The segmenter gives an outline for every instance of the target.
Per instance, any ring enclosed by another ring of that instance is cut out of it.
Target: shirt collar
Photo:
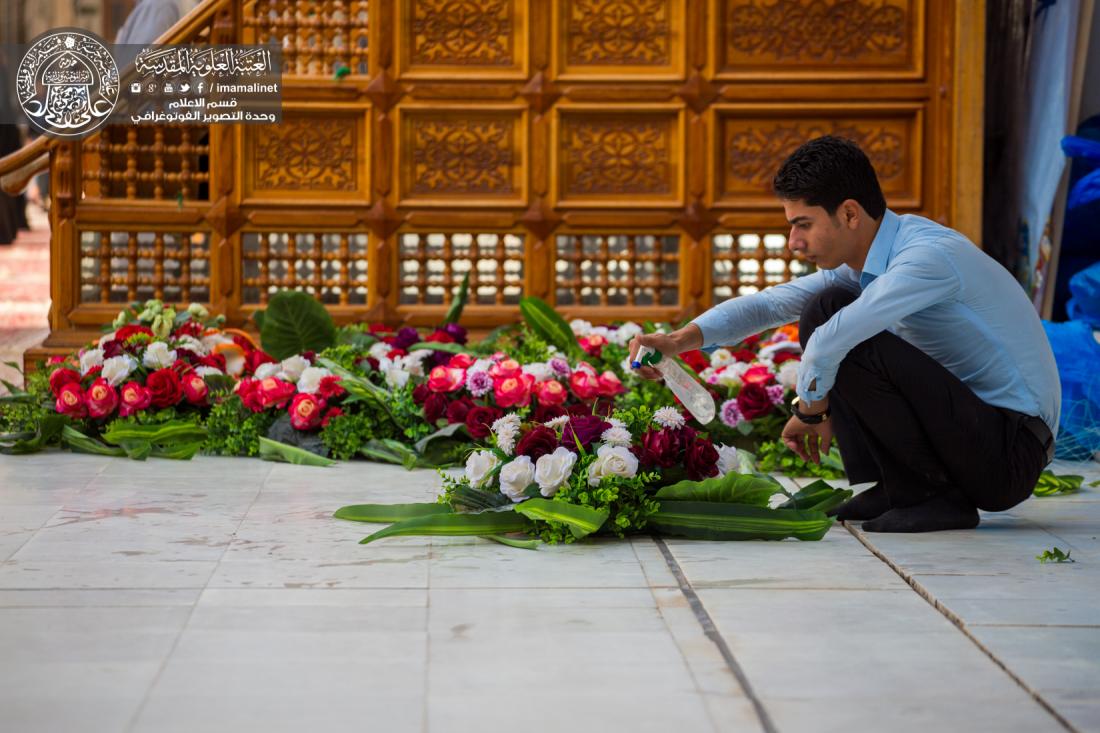
[[[860,288],[865,288],[878,276],[886,270],[894,245],[900,224],[900,219],[892,210],[886,209],[878,230],[870,248],[860,276]]]

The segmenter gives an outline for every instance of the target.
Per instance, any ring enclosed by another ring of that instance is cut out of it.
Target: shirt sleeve
[[[840,363],[852,348],[892,326],[907,316],[940,302],[952,299],[957,295],[960,287],[958,274],[945,255],[934,244],[911,247],[899,254],[886,271],[867,286],[856,300],[838,311],[826,322],[816,329],[808,341],[799,369],[797,392],[803,401],[816,401],[824,398],[833,386]]]
[[[816,293],[835,285],[856,289],[857,285],[840,277],[833,270],[820,270],[809,275],[750,294],[733,298],[711,308],[692,321],[703,334],[703,348],[708,350],[721,346],[737,344],[745,338],[766,329],[783,325],[798,320],[805,305]]]

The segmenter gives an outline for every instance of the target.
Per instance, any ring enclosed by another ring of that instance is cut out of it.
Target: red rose
[[[466,374],[464,369],[437,366],[431,370],[428,381],[428,385],[431,390],[438,393],[447,392],[454,392],[462,388],[465,383]]]
[[[494,399],[497,405],[504,408],[516,406],[525,406],[529,404],[535,379],[532,375],[521,373],[515,376],[494,380]]]
[[[153,371],[146,379],[146,386],[151,394],[151,403],[153,407],[162,408],[173,406],[182,399],[182,389],[180,379],[176,372],[169,368]]]
[[[210,354],[199,358],[198,365],[216,368],[225,373],[227,367],[225,355],[219,353],[217,354]]]
[[[555,380],[549,380],[536,384],[534,388],[535,395],[540,405],[552,406],[563,404],[568,397],[568,392],[564,386],[559,382]]]
[[[321,421],[321,428],[327,427],[331,420],[344,414],[342,410],[338,407],[330,407],[325,413]]]
[[[564,427],[560,445],[576,453],[578,440],[586,450],[612,425],[598,416],[592,415],[572,416]]]
[[[506,358],[492,365],[488,371],[495,381],[504,378],[516,377],[522,373],[522,367],[515,359]]]
[[[697,439],[690,442],[685,453],[684,464],[689,478],[697,481],[718,475],[717,461],[719,457],[716,449],[711,441],[706,439]]]
[[[488,406],[477,406],[468,411],[465,422],[469,433],[471,437],[478,440],[483,439],[491,433],[491,424],[501,417],[503,413],[495,408]]]
[[[773,409],[774,405],[763,384],[755,383],[746,383],[742,387],[737,397],[737,406],[746,420],[752,420],[770,413]]]
[[[582,349],[588,354],[592,356],[599,357],[603,348],[607,343],[607,339],[601,335],[597,334],[592,334],[588,336],[579,338],[578,342]]]
[[[390,333],[390,327],[383,323],[373,323],[368,326],[368,332],[374,335],[385,333]]]
[[[103,350],[104,359],[114,358],[123,354],[125,350],[123,342],[116,339],[112,339],[102,344],[100,348]]]
[[[446,417],[448,424],[460,423],[464,423],[470,410],[476,406],[473,400],[467,397],[462,397],[450,403],[446,410]]]
[[[246,370],[248,374],[253,374],[259,366],[265,363],[274,363],[275,359],[261,350],[252,348],[246,341],[242,347],[246,352]],[[241,337],[234,337],[235,342]]]
[[[750,363],[756,360],[757,356],[756,352],[748,349],[742,349],[732,352],[732,356],[737,362]]]
[[[751,367],[742,374],[741,379],[745,385],[753,384],[765,385],[774,382],[774,375],[766,365],[761,364],[756,366]]]
[[[235,391],[241,399],[245,407],[254,412],[262,412],[265,408],[264,402],[259,387],[259,380],[246,377],[239,382]]]
[[[441,329],[437,329],[428,336],[424,341],[442,343],[454,343],[454,338],[448,333]]]
[[[424,414],[426,421],[430,424],[434,426],[438,420],[444,416],[450,403],[449,399],[444,394],[437,392],[433,392],[426,400],[423,406]]]
[[[609,370],[602,373],[597,379],[597,384],[600,396],[608,397],[612,397],[626,391],[621,381],[616,374]]]
[[[76,371],[67,367],[63,367],[53,371],[50,375],[49,380],[49,384],[51,391],[55,397],[59,397],[61,389],[64,385],[72,383],[80,384],[81,379],[80,374]]]
[[[538,425],[525,434],[518,442],[515,449],[516,455],[528,456],[534,461],[544,455],[553,453],[559,444],[557,435],[555,431],[543,425]]]
[[[325,406],[324,401],[319,399],[312,394],[306,393],[299,393],[294,397],[289,410],[291,424],[295,429],[305,431],[317,428],[321,423]]]
[[[544,423],[561,416],[567,414],[564,408],[559,405],[555,405],[539,404],[535,409],[532,419],[536,422]]]
[[[475,359],[471,356],[467,354],[456,354],[451,356],[446,365],[451,368],[467,369],[475,363]]]
[[[125,417],[150,406],[152,400],[152,396],[150,390],[135,381],[130,381],[123,386],[121,390],[121,400],[120,415]]]
[[[580,399],[586,401],[593,399],[599,394],[599,383],[596,375],[587,371],[578,369],[569,378],[570,387],[574,394]]]
[[[774,354],[772,359],[774,364],[777,366],[787,361],[795,360],[796,361],[800,361],[800,356],[793,351],[783,350],[784,351],[779,351]]]
[[[756,346],[760,341],[762,337],[758,334],[745,338],[742,342],[742,345],[746,348],[751,348]]]
[[[345,394],[345,390],[340,383],[340,377],[335,375],[330,375],[322,378],[320,381],[317,392],[320,396],[326,400],[331,400]]]
[[[173,335],[177,338],[184,336],[189,336],[197,339],[200,338],[205,328],[198,321],[189,321],[176,328]]]
[[[144,325],[136,324],[128,324],[120,328],[115,332],[114,339],[124,343],[129,343],[131,338],[135,336],[142,336],[146,339],[140,339],[140,341],[153,340],[154,334],[152,330]]]
[[[696,433],[691,427],[685,427],[677,429],[651,429],[642,435],[640,460],[645,467],[658,466],[665,468],[670,468],[680,463],[685,449],[696,437]]]
[[[391,361],[401,357],[407,356],[408,352],[404,349],[400,348],[393,348],[386,354],[386,358],[390,359]]]
[[[694,371],[699,374],[710,366],[708,357],[701,350],[690,350],[680,354],[680,358]]]
[[[111,415],[117,406],[119,401],[118,395],[114,388],[110,386],[106,379],[100,378],[94,381],[85,393],[85,401],[89,415],[94,418],[102,418]]]
[[[202,377],[195,373],[191,373],[182,378],[182,388],[184,396],[189,403],[196,405],[202,405],[206,403],[208,392],[208,386]]]
[[[75,418],[82,418],[86,416],[87,410],[85,399],[78,382],[71,382],[61,385],[55,404],[56,412]]]
[[[264,409],[274,406],[283,408],[294,395],[296,391],[295,385],[272,376],[258,381],[257,389],[260,395],[260,399]]]
[[[415,403],[422,406],[427,398],[432,392],[426,383],[418,385],[413,389],[412,396]]]

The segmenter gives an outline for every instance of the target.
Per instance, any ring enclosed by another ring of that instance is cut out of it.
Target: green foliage
[[[334,465],[336,461],[298,447],[269,439],[265,437],[259,437],[259,455],[261,459],[266,460],[289,463],[297,465],[316,466],[322,467]]]
[[[320,433],[321,439],[332,457],[342,460],[349,460],[359,455],[362,448],[372,440],[395,438],[397,432],[395,427],[385,414],[372,411],[364,411],[353,413],[348,413],[332,418]]]
[[[547,361],[552,356],[547,342],[523,323],[515,339],[504,350],[521,364],[526,364]]]
[[[775,481],[764,478],[730,472],[724,476],[695,481],[687,480],[661,488],[656,495],[657,500],[716,502],[735,503],[767,507],[771,496],[784,491]]]
[[[323,305],[308,293],[296,291],[281,291],[272,295],[262,319],[261,341],[264,350],[278,361],[306,351],[321,351],[335,344],[336,332],[332,319]]]
[[[805,511],[716,502],[664,501],[650,520],[652,527],[661,534],[705,540],[779,540],[791,537],[804,541],[820,541],[835,521],[820,511]]]
[[[1071,551],[1067,551],[1063,552],[1060,548],[1055,547],[1051,549],[1044,550],[1042,554],[1036,556],[1036,559],[1045,564],[1049,562],[1060,563],[1071,563],[1076,561],[1070,558]]]
[[[325,349],[317,355],[319,358],[329,360],[343,368],[352,372],[359,372],[357,361],[364,356],[364,351],[352,343],[341,343]]]
[[[447,506],[439,503],[411,503],[407,504],[374,504],[352,505],[342,507],[334,513],[334,517],[345,520],[372,523],[389,523],[403,521],[407,519],[434,514],[450,513],[454,510]]]
[[[622,421],[625,427],[634,435],[638,435],[645,431],[650,426],[655,410],[651,405],[637,405],[617,409],[613,412],[613,417]]]
[[[424,420],[422,407],[413,400],[413,386],[411,383],[392,392],[388,406],[393,419],[399,428],[403,436],[414,442],[432,433],[436,430],[435,426],[430,425]]]
[[[1080,490],[1085,477],[1078,475],[1057,475],[1047,470],[1042,472],[1033,491],[1034,495],[1038,497],[1046,497],[1055,495],[1076,493]]]
[[[559,351],[571,356],[579,357],[584,355],[577,340],[570,327],[558,313],[544,301],[536,297],[522,297],[519,304],[520,311],[527,325],[546,342],[555,346]]]
[[[443,321],[443,325],[458,323],[469,298],[469,289],[470,271],[467,271],[463,278],[458,292],[452,301]]]
[[[245,408],[239,397],[235,395],[212,407],[206,420],[207,436],[202,449],[205,454],[232,456],[257,456],[259,452],[259,438],[265,435],[268,429],[277,417],[267,412],[255,413]]]
[[[787,476],[798,477],[814,477],[826,479],[840,479],[845,477],[839,453],[835,445],[820,465],[804,461],[791,451],[779,440],[762,442],[757,449],[757,466],[759,471],[765,473],[780,473]]]
[[[582,506],[559,500],[551,500],[537,497],[529,499],[515,506],[515,511],[533,520],[542,520],[552,524],[560,523],[568,526],[574,537],[580,539],[600,529],[608,519],[608,511]]]

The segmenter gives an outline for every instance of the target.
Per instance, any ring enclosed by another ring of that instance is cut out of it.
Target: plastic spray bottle
[[[646,346],[642,346],[631,364],[632,368],[636,369],[642,366],[651,366],[663,376],[665,383],[699,423],[705,426],[714,419],[716,411],[714,401],[710,393],[672,358],[665,358],[662,353]]]

